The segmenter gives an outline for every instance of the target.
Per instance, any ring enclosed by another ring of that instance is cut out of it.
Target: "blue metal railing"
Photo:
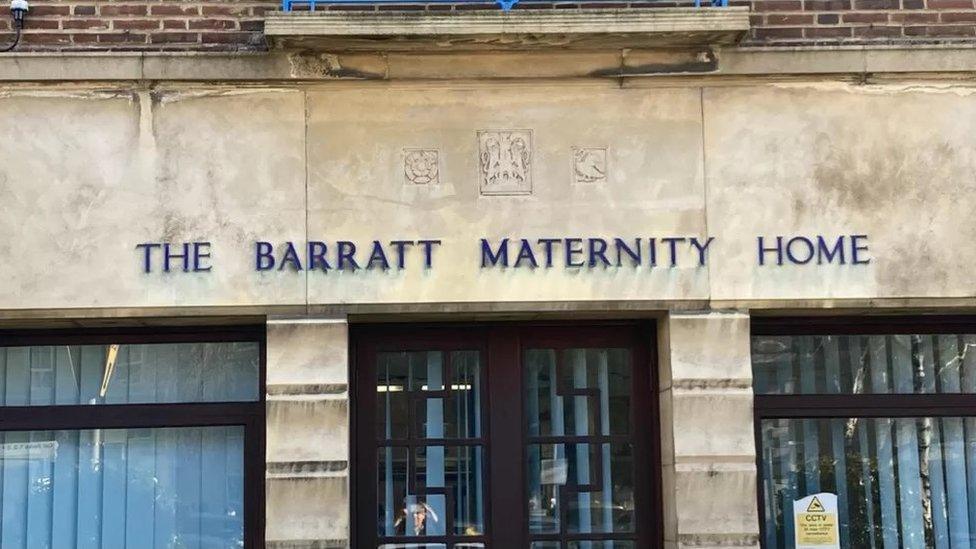
[[[427,4],[481,4],[488,3],[484,0],[282,0],[282,11],[291,12],[297,7],[303,10],[315,11],[318,6],[325,6],[341,4],[350,5],[401,4],[414,4],[418,3]],[[521,0],[493,0],[502,11],[509,11]],[[708,5],[715,7],[727,7],[729,0],[704,0]],[[695,7],[703,6],[703,0],[695,0]]]

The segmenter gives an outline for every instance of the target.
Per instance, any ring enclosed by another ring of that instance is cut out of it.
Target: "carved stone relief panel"
[[[532,193],[532,130],[482,130],[477,132],[479,147],[480,189],[482,195],[516,195]]]
[[[439,184],[439,151],[435,149],[408,148],[403,150],[404,166],[404,176],[405,184],[412,185],[432,185]]]
[[[573,184],[589,184],[602,183],[606,182],[608,175],[607,147],[573,147],[572,162]]]

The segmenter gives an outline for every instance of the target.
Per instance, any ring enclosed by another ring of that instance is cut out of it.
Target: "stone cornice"
[[[234,54],[222,53],[50,53],[0,54],[0,83],[181,82],[272,84],[294,82],[453,80],[573,79],[663,81],[692,78],[705,81],[741,78],[756,79],[794,77],[840,77],[868,81],[874,77],[971,78],[976,75],[976,48],[969,46],[899,48],[879,47],[764,49],[728,48],[681,51],[647,50],[468,53],[339,54],[282,52]]]
[[[749,28],[748,7],[721,8],[597,9],[585,10],[542,10],[443,12],[390,11],[380,12],[331,11],[278,14],[266,18],[265,34],[281,46],[331,51],[420,51],[515,50],[557,48],[602,49],[654,47],[726,45],[736,43]]]

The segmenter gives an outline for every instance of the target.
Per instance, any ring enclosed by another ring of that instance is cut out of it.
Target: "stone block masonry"
[[[218,0],[199,1],[147,0],[129,2],[125,0],[99,1],[33,0],[19,51],[262,51],[268,48],[263,32],[265,15],[278,10],[281,4],[276,1]],[[973,0],[732,0],[732,5],[748,5],[752,9],[750,34],[743,40],[742,46],[814,46],[900,44],[976,43],[976,7]],[[583,2],[524,2],[516,8],[559,9],[689,6],[692,2],[667,0],[620,2],[607,0]],[[388,10],[392,9],[437,10],[499,9],[492,3],[474,4],[336,5],[327,9]],[[13,38],[5,4],[0,10],[0,44]]]

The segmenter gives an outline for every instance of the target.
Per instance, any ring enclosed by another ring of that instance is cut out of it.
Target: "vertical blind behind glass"
[[[179,428],[62,430],[0,433],[0,546],[4,549],[176,549],[228,549],[243,546],[243,426]]]
[[[119,344],[114,362],[110,360],[110,345],[62,345],[0,348],[0,406],[13,406],[211,402],[255,401],[259,399],[259,345],[254,342],[232,342],[224,343]]]
[[[760,394],[886,394],[941,393],[976,393],[976,334],[956,335],[940,334],[932,335],[820,335],[798,336],[757,336],[752,338],[752,353],[755,393]]]

